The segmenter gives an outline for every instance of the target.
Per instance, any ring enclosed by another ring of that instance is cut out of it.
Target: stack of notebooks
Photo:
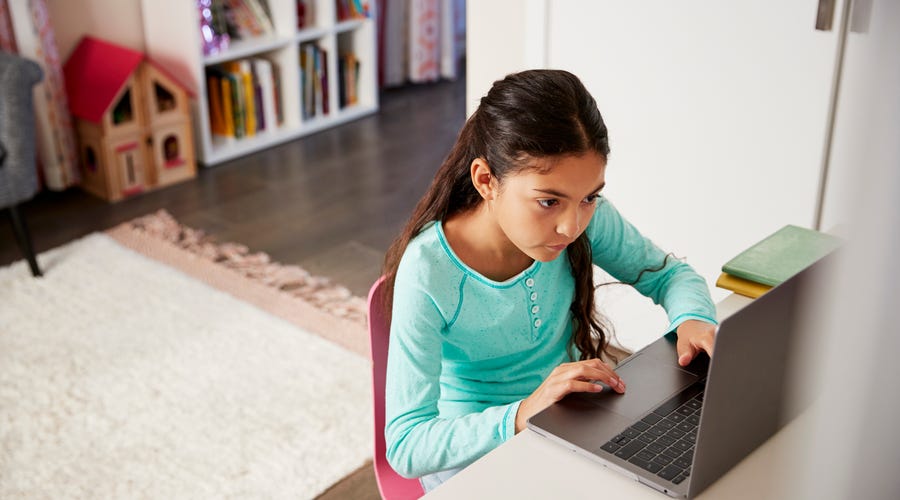
[[[780,229],[731,259],[722,268],[722,272],[716,283],[717,287],[730,290],[736,293],[753,298],[758,297],[839,247],[841,240],[835,236],[792,225],[787,225]]]

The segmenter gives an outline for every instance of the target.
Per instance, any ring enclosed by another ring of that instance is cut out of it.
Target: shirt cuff
[[[688,320],[697,320],[709,323],[714,325],[718,325],[718,322],[714,319],[698,314],[689,313],[677,316],[670,324],[666,332],[669,333],[675,332],[678,327],[683,323]]]
[[[515,425],[517,413],[522,400],[510,404],[505,412],[501,426],[501,443],[506,441],[515,435]]]

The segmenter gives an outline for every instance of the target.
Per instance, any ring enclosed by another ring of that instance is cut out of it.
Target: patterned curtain
[[[441,12],[440,0],[413,0],[411,7],[409,32],[410,42],[409,78],[413,83],[435,81],[440,77],[440,68],[441,48],[440,44]]]
[[[465,0],[384,0],[379,2],[381,25],[379,45],[382,82],[384,86],[401,85],[408,82],[419,83],[436,81],[442,78],[453,79],[457,77],[457,65],[464,50],[465,28]]]
[[[66,96],[61,63],[57,50],[53,28],[50,22],[46,0],[0,0],[0,49],[14,52],[37,61],[44,71],[44,79],[36,88],[34,97],[37,127],[38,160],[45,186],[54,190],[62,190],[79,182],[79,177],[75,138]]]
[[[7,4],[7,0],[0,0],[0,50],[12,53],[18,53],[11,21],[11,18]]]

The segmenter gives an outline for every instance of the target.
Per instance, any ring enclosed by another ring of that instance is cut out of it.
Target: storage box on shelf
[[[198,158],[205,166],[213,165],[373,113],[378,110],[377,71],[374,1],[366,2],[368,17],[339,18],[339,0],[304,0],[303,27],[299,29],[298,0],[266,0],[271,15],[272,33],[230,41],[227,48],[212,55],[203,55],[199,13],[196,0],[143,0],[142,4],[147,51],[151,58],[166,67],[188,85],[196,97],[193,107]],[[218,74],[224,68],[255,68],[254,61],[267,60],[277,78],[278,104],[281,110],[281,121],[272,127],[271,120],[264,120],[265,127],[239,137],[224,132],[221,123],[215,123],[214,115],[224,107],[212,105],[216,97],[209,89],[209,74]],[[321,94],[319,113],[304,113],[304,72],[301,66],[301,55],[308,44],[322,49],[319,59]],[[342,57],[355,60],[352,92],[357,98],[352,104],[341,99],[349,92],[347,78],[338,78]]]

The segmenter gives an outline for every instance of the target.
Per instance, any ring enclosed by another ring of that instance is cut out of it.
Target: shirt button
[[[535,328],[539,328],[540,327],[542,323],[541,318],[540,320],[539,318],[535,320],[534,323]]]
[[[536,301],[537,297],[537,293],[533,291],[530,297],[532,301]]]
[[[533,287],[534,283],[534,281],[532,278],[528,278],[525,283],[528,288]]]
[[[538,305],[534,305],[531,309],[532,314],[537,314],[539,310],[540,309]]]

